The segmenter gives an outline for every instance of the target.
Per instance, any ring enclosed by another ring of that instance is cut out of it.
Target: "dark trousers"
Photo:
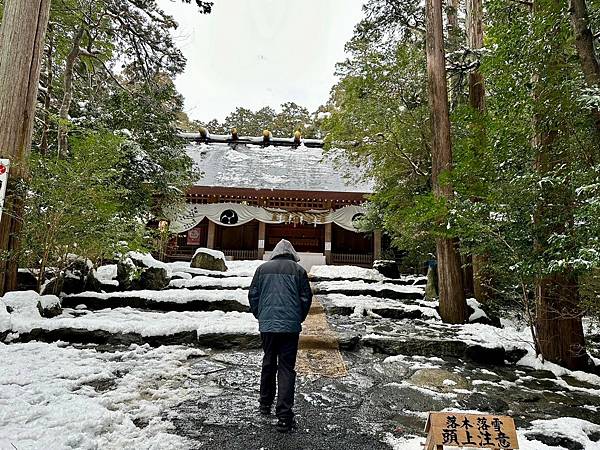
[[[275,398],[277,380],[277,394],[276,414],[278,418],[294,418],[293,410],[296,373],[294,369],[296,361],[298,347],[299,333],[261,333],[262,345],[264,352],[261,375],[260,394],[260,405],[271,406]]]

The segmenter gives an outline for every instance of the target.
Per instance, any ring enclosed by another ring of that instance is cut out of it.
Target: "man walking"
[[[277,430],[281,432],[291,431],[295,426],[293,409],[296,373],[294,369],[295,365],[301,324],[307,317],[312,301],[312,293],[306,271],[298,263],[299,257],[289,240],[281,240],[276,246],[269,261],[260,266],[256,271],[249,290],[249,301],[251,311],[258,320],[264,354],[262,366],[260,389],[260,413],[266,415],[270,414],[275,395],[277,382],[277,395],[276,414],[278,418]]]

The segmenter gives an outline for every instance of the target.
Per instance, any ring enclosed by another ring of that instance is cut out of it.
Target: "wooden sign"
[[[425,429],[428,434],[424,450],[440,450],[446,447],[466,447],[498,449],[519,449],[514,421],[512,417],[474,414],[467,414],[459,412],[430,412]]]

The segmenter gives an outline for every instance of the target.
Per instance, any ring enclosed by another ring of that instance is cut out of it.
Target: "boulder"
[[[377,270],[381,274],[386,277],[396,279],[400,278],[400,274],[398,266],[396,262],[392,260],[376,260],[373,264],[373,269]]]
[[[526,435],[528,439],[532,440],[536,440],[553,448],[565,448],[569,450],[584,450],[585,448],[581,443],[574,440],[567,436],[563,435],[549,435],[538,433],[527,433]]]
[[[417,386],[441,392],[451,392],[455,389],[466,389],[469,387],[469,383],[463,376],[447,370],[438,368],[428,368],[426,369],[419,369],[410,377],[409,381],[413,384]]]
[[[41,291],[41,295],[59,295],[62,291],[64,279],[61,276],[53,278],[43,285]]]
[[[225,261],[225,255],[221,252],[204,248],[199,248],[194,255],[189,267],[207,270],[224,272],[228,270]]]
[[[148,267],[142,271],[139,279],[136,284],[138,289],[157,290],[161,290],[168,286],[169,280],[166,270],[162,268],[152,267]]]
[[[37,277],[27,269],[19,269],[17,276],[17,290],[22,291],[33,290],[37,290]]]
[[[139,278],[139,274],[141,270],[135,265],[131,259],[127,258],[117,263],[117,276],[116,278],[122,290],[130,290],[135,279]]]
[[[62,314],[61,302],[59,298],[53,295],[48,295],[46,296],[40,296],[37,306],[41,316],[45,318],[50,318],[58,316]]]
[[[76,277],[72,274],[68,274],[67,276],[63,278],[62,283],[62,287],[61,292],[64,292],[66,294],[73,294],[80,293],[85,291],[86,281],[86,277]],[[58,295],[58,293],[54,292],[55,295]]]
[[[352,351],[356,350],[359,344],[360,340],[360,336],[355,334],[349,333],[338,333],[337,338],[338,336],[339,349],[343,350]]]

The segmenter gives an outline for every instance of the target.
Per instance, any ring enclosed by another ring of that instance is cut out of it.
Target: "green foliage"
[[[443,175],[443,181],[452,184],[456,199],[446,205],[435,200],[431,192],[429,111],[426,87],[422,5],[369,0],[365,6],[366,16],[347,45],[351,57],[337,67],[342,80],[334,88],[327,109],[331,114],[323,124],[330,153],[339,151],[375,179],[376,187],[370,206],[369,221],[385,228],[398,248],[427,259],[437,236],[460,237],[462,253],[486,255],[497,296],[504,299],[527,298],[539,276],[570,270],[585,278],[600,264],[600,144],[595,138],[589,108],[596,96],[584,83],[573,40],[567,1],[536,0],[534,12],[521,2],[487,1],[485,49],[477,55],[468,52],[455,40],[448,42],[449,82],[456,98],[465,97],[464,86],[454,80],[467,77],[470,71],[479,68],[485,76],[486,112],[482,114],[463,102],[452,103],[451,117],[455,169]],[[595,31],[600,27],[598,2],[590,2],[591,20]],[[469,64],[461,65],[460,55],[468,55]]]
[[[241,107],[236,108],[236,110],[228,115],[222,123],[215,119],[204,124],[196,123],[191,124],[197,128],[204,126],[212,134],[230,134],[233,128],[237,129],[239,136],[261,136],[265,129],[269,130],[277,137],[292,137],[298,129],[304,138],[317,138],[321,136],[319,125],[318,112],[311,115],[307,109],[293,102],[287,102],[281,105],[279,113],[270,107],[264,107],[256,111]],[[184,120],[181,127],[189,129],[189,125]]]
[[[340,83],[334,88],[328,109],[331,115],[323,121],[323,128],[326,133],[326,148],[334,157],[349,158],[352,163],[362,166],[367,177],[373,177],[377,183],[375,193],[370,200],[373,204],[371,210],[379,212],[373,219],[373,225],[382,226],[391,233],[395,246],[406,250],[431,252],[432,237],[426,230],[435,227],[443,212],[443,206],[434,202],[431,193],[429,135],[429,114],[427,103],[425,60],[421,42],[405,43],[401,42],[394,46],[380,46],[359,35],[346,46],[352,51],[352,58],[338,66],[338,73],[341,77]],[[433,206],[430,210],[425,205]]]
[[[36,195],[29,199],[25,249],[29,252],[21,263],[30,266],[57,264],[70,252],[94,259],[112,256],[121,240],[136,249],[140,242],[140,226],[160,217],[163,205],[183,201],[185,191],[195,178],[191,160],[185,153],[184,142],[178,135],[176,124],[183,102],[170,78],[185,68],[185,60],[172,41],[171,32],[177,25],[172,18],[159,9],[156,1],[120,0],[53,0],[41,76],[43,104],[38,108],[34,131],[31,187],[27,188]],[[57,158],[59,127],[68,130],[68,149]],[[66,81],[69,76],[67,60],[75,55],[70,88]],[[47,210],[52,212],[48,221],[43,220]],[[60,111],[68,105],[68,115]],[[150,237],[145,235],[145,242],[150,243]],[[86,205],[85,198],[94,198]]]
[[[119,183],[124,171],[120,169],[126,156],[122,150],[123,140],[108,132],[93,132],[72,139],[72,150],[69,159],[46,158],[34,153],[31,162],[32,177],[28,187],[23,234],[24,262],[27,267],[62,268],[66,266],[69,254],[75,254],[93,261],[111,259],[125,248],[139,248],[143,240],[143,225],[124,213],[123,199],[130,193]]]

